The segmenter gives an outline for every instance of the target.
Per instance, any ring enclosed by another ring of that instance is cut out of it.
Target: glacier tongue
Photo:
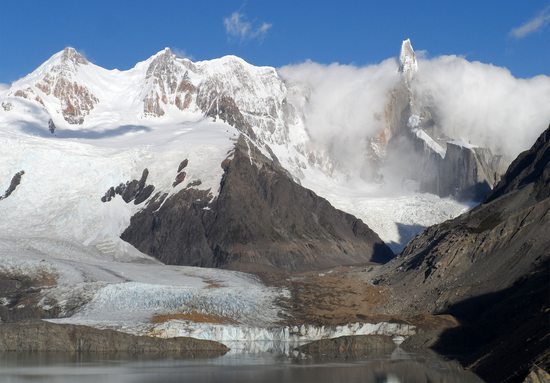
[[[337,326],[319,326],[309,325],[274,327],[274,328],[251,327],[235,325],[225,325],[189,322],[190,321],[170,321],[155,326],[152,330],[152,334],[163,338],[180,337],[191,337],[199,339],[218,341],[222,343],[239,342],[289,342],[295,344],[345,336],[365,335],[410,336],[416,334],[415,326],[405,324],[384,322],[374,323],[353,323]]]

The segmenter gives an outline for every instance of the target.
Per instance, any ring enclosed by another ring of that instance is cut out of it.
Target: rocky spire
[[[81,54],[75,49],[71,47],[66,47],[62,52],[61,58],[62,62],[72,61],[75,64],[81,64],[85,65],[88,64],[88,60]]]
[[[405,39],[402,43],[399,61],[400,64],[399,71],[401,73],[405,76],[406,81],[410,81],[415,73],[418,69],[418,66],[415,53],[412,47],[410,39]]]

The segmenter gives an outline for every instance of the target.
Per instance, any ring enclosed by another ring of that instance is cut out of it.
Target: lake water
[[[318,383],[328,382],[397,383],[444,382],[448,383],[461,382],[483,382],[471,373],[463,370],[458,363],[446,361],[431,353],[421,354],[411,354],[398,349],[390,353],[366,358],[345,357],[334,359],[312,358],[297,354],[288,355],[277,353],[264,352],[255,354],[235,353],[213,358],[180,359],[176,357],[143,357],[135,358],[122,356],[94,355],[0,353],[0,383],[21,383],[25,382],[56,383],[143,383],[208,382],[212,383],[283,382]]]

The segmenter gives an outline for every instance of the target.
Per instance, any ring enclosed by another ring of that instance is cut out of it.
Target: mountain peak
[[[66,47],[61,53],[61,58],[62,62],[66,62],[69,61],[75,64],[81,64],[85,65],[89,63],[87,59],[73,47]]]
[[[172,50],[168,47],[165,47],[165,48],[159,51],[152,56],[151,59],[154,60],[161,58],[167,59],[171,59],[176,57],[176,56]]]
[[[170,48],[165,48],[151,57],[149,65],[147,71],[147,78],[154,74],[160,75],[162,74],[167,75],[173,72],[178,72],[179,68],[176,63],[176,56]]]
[[[418,71],[418,66],[415,53],[411,43],[410,39],[405,39],[402,43],[399,60],[399,72],[404,73],[407,79],[410,80],[412,77],[414,72]]]

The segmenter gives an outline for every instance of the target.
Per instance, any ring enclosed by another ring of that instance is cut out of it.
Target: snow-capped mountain
[[[125,329],[133,333],[196,335],[199,330],[210,339],[217,334],[267,340],[291,335],[287,327],[270,331],[249,326],[278,326],[282,315],[289,314],[278,303],[290,294],[285,288],[268,288],[252,277],[231,271],[187,266],[216,267],[258,272],[309,270],[335,266],[387,261],[423,228],[458,215],[473,205],[446,197],[490,178],[494,157],[484,149],[443,135],[436,111],[417,97],[417,60],[409,40],[404,42],[399,64],[391,66],[391,87],[382,101],[383,113],[375,113],[381,128],[360,138],[365,150],[337,157],[312,134],[311,104],[315,91],[312,86],[285,77],[279,69],[254,66],[235,56],[197,62],[177,57],[167,48],[127,70],[107,70],[94,64],[70,47],[54,55],[41,66],[0,94],[0,190],[6,190],[0,197],[0,274],[21,276],[38,284],[55,281],[19,304],[18,292],[0,298],[0,316],[23,317],[68,317],[64,321]],[[177,312],[195,310],[227,317],[237,326],[175,327],[149,324],[152,315]],[[390,332],[402,331],[384,323],[328,331],[332,334],[371,333],[387,326]],[[399,169],[405,187],[395,189],[388,178]],[[305,339],[322,330],[303,327],[292,331]],[[406,191],[411,179],[432,193]],[[349,172],[367,164],[371,172]]]
[[[94,126],[109,112],[121,117],[126,116],[143,119],[149,117],[163,118],[184,111],[217,117],[244,130],[252,128],[259,137],[273,142],[288,143],[289,139],[287,131],[289,115],[286,98],[286,86],[273,67],[256,67],[235,56],[226,56],[215,60],[196,62],[177,57],[168,47],[127,71],[107,70],[91,63],[73,48],[66,48],[54,55],[36,70],[22,79],[12,84],[7,95],[24,98],[38,103],[46,110],[56,125],[74,129],[79,126]],[[179,119],[186,120],[185,115]]]
[[[81,124],[99,100],[90,90],[81,79],[83,74],[89,73],[88,66],[91,66],[89,62],[73,48],[67,48],[53,56],[35,71],[23,79],[15,83],[8,94],[32,100],[42,105],[45,109],[49,109],[56,114],[60,114],[70,124]]]
[[[254,66],[235,56],[197,62],[177,57],[168,47],[128,70],[107,70],[92,63],[72,48],[67,48],[53,56],[32,73],[13,83],[9,89],[1,94],[0,122],[3,138],[8,143],[3,150],[7,160],[0,171],[7,189],[14,174],[25,171],[17,192],[3,202],[5,209],[10,198],[15,207],[30,199],[39,200],[44,193],[53,198],[35,213],[39,218],[35,227],[42,236],[48,221],[57,232],[88,244],[109,240],[118,241],[118,237],[130,223],[130,218],[154,201],[164,201],[188,188],[206,191],[206,198],[211,202],[217,197],[226,172],[219,164],[233,156],[239,135],[243,135],[252,163],[256,152],[297,181],[329,200],[335,207],[356,214],[397,250],[421,228],[459,214],[470,205],[424,193],[387,193],[381,180],[389,158],[403,150],[403,138],[410,153],[418,152],[422,162],[417,171],[406,176],[421,184],[421,190],[445,196],[456,194],[458,189],[467,189],[481,180],[489,179],[489,187],[499,174],[491,166],[484,174],[478,162],[493,164],[493,157],[470,146],[452,143],[450,137],[442,137],[430,110],[415,102],[415,75],[418,65],[410,40],[403,42],[394,88],[388,93],[382,131],[365,138],[371,145],[360,155],[373,171],[359,178],[346,172],[341,163],[311,137],[307,116],[312,89],[283,77],[275,68]],[[442,193],[439,172],[464,181],[458,185],[450,181]],[[475,165],[463,169],[453,165],[465,160]],[[445,150],[459,148],[454,156],[445,156]],[[440,164],[453,157],[451,166]],[[184,170],[179,168],[184,159],[188,162]],[[407,160],[401,160],[403,170],[408,166]],[[37,186],[48,179],[48,185]],[[32,150],[34,159],[26,155]]]
[[[184,58],[178,58],[168,47],[127,71],[106,70],[91,63],[72,48],[67,48],[49,59],[35,71],[12,85],[7,95],[24,98],[40,105],[51,118],[48,127],[52,132],[57,128],[76,130],[80,127],[97,130],[107,123],[133,123],[146,120],[157,122],[178,120],[183,121],[195,120],[204,116],[218,118],[246,134],[258,145],[273,153],[296,179],[305,179],[304,170],[310,166],[331,176],[338,165],[323,148],[312,144],[304,114],[307,107],[308,89],[288,83],[272,67],[256,67],[235,56],[228,56],[208,61],[193,62]],[[389,142],[396,137],[410,135],[420,142],[429,153],[444,158],[448,142],[459,142],[449,137],[445,137],[431,109],[425,107],[415,99],[415,75],[418,65],[410,40],[405,40],[401,48],[397,84],[389,94],[384,119],[385,128],[374,136],[364,137],[370,141],[370,148],[365,151],[365,159],[374,164],[369,181],[381,178],[379,166],[385,159]],[[484,168],[488,177],[481,176],[475,181],[484,182],[486,177],[489,188],[496,182],[504,167],[504,161],[498,166],[492,166],[497,162],[490,153],[476,156],[475,163]],[[412,178],[424,185],[421,189],[445,196],[455,194],[455,188],[463,189],[472,186],[467,184],[435,190],[429,185],[435,182],[412,174]],[[473,145],[463,145],[463,149],[472,149]]]

